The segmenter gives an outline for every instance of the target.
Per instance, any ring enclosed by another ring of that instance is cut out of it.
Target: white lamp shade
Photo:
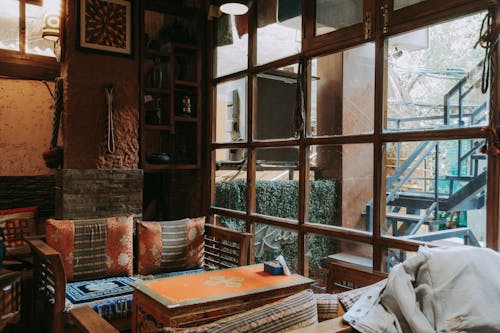
[[[223,1],[220,6],[219,8],[221,12],[232,15],[242,15],[247,13],[248,11],[248,6],[247,1],[241,1],[235,0],[237,1]]]
[[[60,30],[61,2],[60,0],[43,0],[43,21],[42,38],[55,41],[59,39]]]

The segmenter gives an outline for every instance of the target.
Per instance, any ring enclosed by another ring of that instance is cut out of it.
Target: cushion
[[[117,276],[131,276],[133,272],[133,217],[117,217],[83,220],[57,220],[49,219],[46,223],[46,242],[61,254],[66,276],[69,281],[75,281]]]
[[[310,326],[317,323],[317,312],[316,301],[311,290],[306,290],[273,303],[215,321],[209,324],[190,328],[163,328],[159,332],[170,333],[231,333],[245,332],[252,333],[271,333],[286,332],[291,330]]]
[[[340,304],[343,308],[343,310],[348,311],[361,296],[363,294],[368,291],[373,289],[386,284],[387,278],[374,284],[360,288],[350,290],[338,294],[338,299]]]
[[[66,312],[77,307],[88,306],[95,310],[101,316],[108,320],[127,317],[131,316],[133,287],[131,285],[139,279],[132,277],[115,277],[98,280],[84,281],[68,283],[66,287],[66,305],[65,310]]]
[[[172,221],[148,222],[144,221],[137,223],[138,243],[138,253],[137,257],[138,265],[138,274],[143,275],[148,275],[171,271],[179,271],[199,268],[203,266],[204,258],[204,231],[205,217]]]
[[[35,234],[35,219],[37,211],[37,206],[30,206],[32,207],[27,207],[12,209],[0,210],[0,228],[4,229],[5,243],[8,252],[12,252],[15,248],[25,247],[29,250],[28,246],[24,241],[24,237]]]
[[[339,307],[338,294],[321,293],[323,294],[313,294],[316,300],[318,319],[320,322],[324,320],[335,318],[339,316]]]

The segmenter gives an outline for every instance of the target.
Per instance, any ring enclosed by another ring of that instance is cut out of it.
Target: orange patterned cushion
[[[145,221],[137,223],[138,243],[138,274],[147,275],[171,271],[177,271],[198,268],[202,267],[204,259],[204,231],[205,217],[187,219],[172,221],[150,222]]]
[[[117,217],[83,220],[57,220],[49,219],[46,223],[46,235],[47,243],[61,254],[67,279],[73,281],[119,276],[131,276],[133,272],[133,217]]]

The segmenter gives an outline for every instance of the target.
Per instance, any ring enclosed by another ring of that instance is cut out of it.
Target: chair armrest
[[[214,266],[218,268],[227,268],[237,266],[248,265],[249,250],[253,235],[250,233],[238,231],[214,225],[206,224],[205,227],[205,256],[206,266]]]
[[[40,239],[28,239],[26,241],[30,247],[33,255],[33,298],[32,302],[33,306],[33,312],[34,320],[45,321],[51,322],[50,326],[53,327],[55,332],[62,332],[64,328],[64,318],[65,298],[66,280],[64,268],[61,256],[59,252]]]
[[[80,331],[86,333],[118,333],[119,331],[108,322],[97,314],[97,313],[88,306],[84,306],[69,311],[69,314]]]

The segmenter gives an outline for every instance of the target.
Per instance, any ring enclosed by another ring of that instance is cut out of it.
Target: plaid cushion
[[[204,258],[204,231],[205,217],[186,219],[171,221],[149,222],[144,221],[137,224],[138,240],[138,274],[143,275],[149,275],[172,271],[179,271],[199,268],[203,266]]]
[[[387,278],[383,280],[378,282],[374,284],[364,287],[356,289],[354,289],[341,293],[338,294],[338,298],[339,302],[345,311],[348,311],[361,296],[364,293],[372,289],[377,288],[380,286],[384,286],[386,283]]]
[[[47,243],[61,254],[66,276],[69,281],[75,281],[117,276],[131,276],[133,272],[132,262],[133,258],[133,218],[129,217],[115,217],[85,220],[57,220],[49,219],[46,223],[46,235]]]
[[[239,333],[245,332],[250,333],[274,333],[291,331],[291,330],[310,326],[318,322],[317,315],[316,301],[311,290],[306,290],[273,303],[256,308],[252,310],[221,319],[209,324],[190,328],[163,328],[159,332],[168,333]]]
[[[318,316],[318,321],[322,322],[321,321],[338,317],[339,315],[338,311],[339,305],[338,294],[321,293],[323,294],[314,294],[314,298],[316,299],[317,310]]]
[[[0,226],[3,230],[5,239],[4,241],[8,251],[15,248],[27,246],[24,241],[24,237],[35,234],[35,220],[37,209],[36,205],[30,207],[18,208],[14,209],[0,210]]]

